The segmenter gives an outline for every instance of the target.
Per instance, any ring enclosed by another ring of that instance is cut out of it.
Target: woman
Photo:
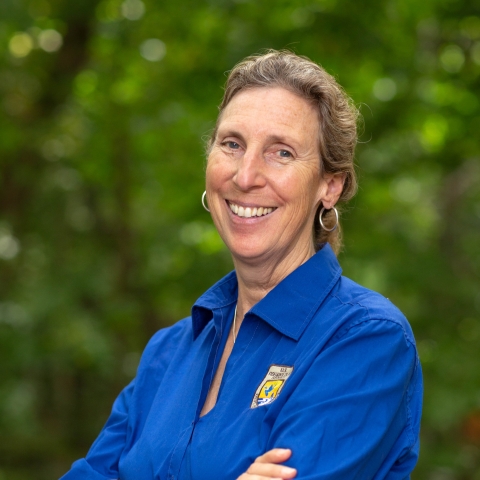
[[[336,202],[351,198],[356,186],[353,164],[357,112],[335,80],[316,64],[290,52],[273,52],[245,59],[230,73],[215,130],[207,147],[206,199],[216,228],[232,254],[235,270],[211,288],[193,305],[192,316],[158,332],[146,347],[135,380],[116,398],[110,418],[85,459],[77,461],[63,479],[242,479],[407,479],[417,460],[422,388],[421,372],[412,332],[403,315],[387,300],[343,277],[334,253],[340,245]]]

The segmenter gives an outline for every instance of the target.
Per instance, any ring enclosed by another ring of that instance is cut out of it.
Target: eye
[[[291,158],[292,156],[291,152],[290,152],[287,150],[279,150],[279,155],[283,158]]]
[[[240,147],[240,146],[237,142],[231,141],[226,141],[221,143],[223,144],[221,145],[226,146],[231,149],[239,149]]]

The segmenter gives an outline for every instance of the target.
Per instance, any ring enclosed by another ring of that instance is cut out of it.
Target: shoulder
[[[405,341],[415,346],[415,341],[411,327],[404,314],[388,299],[379,293],[362,286],[346,277],[342,276],[335,287],[331,292],[330,297],[330,306],[342,313],[342,322],[337,331],[336,337],[338,338],[346,334],[352,329],[377,329],[381,328],[395,330],[404,337]]]
[[[172,358],[181,351],[189,349],[193,340],[192,321],[191,317],[187,317],[177,322],[172,326],[161,329],[154,334],[147,344],[143,352],[138,371],[140,373],[149,370],[161,371],[161,367],[169,364]]]
[[[156,349],[170,343],[175,340],[179,341],[185,337],[188,337],[192,335],[192,317],[187,317],[183,319],[178,321],[172,325],[168,327],[163,328],[157,331],[152,337],[147,344],[145,351],[152,349]]]

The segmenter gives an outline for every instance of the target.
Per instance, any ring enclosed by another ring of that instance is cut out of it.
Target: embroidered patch
[[[271,365],[266,375],[260,384],[256,391],[251,404],[251,408],[254,408],[272,403],[279,395],[286,381],[293,371],[294,366],[276,365]]]

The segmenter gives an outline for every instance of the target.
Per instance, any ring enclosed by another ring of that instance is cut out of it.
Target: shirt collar
[[[342,274],[336,257],[329,244],[325,244],[316,254],[286,277],[247,313],[261,318],[281,333],[293,339],[298,340],[311,319]],[[192,317],[194,338],[196,338],[213,316],[213,311],[236,302],[238,294],[238,286],[235,272],[234,270],[213,286],[199,298],[192,308]]]

